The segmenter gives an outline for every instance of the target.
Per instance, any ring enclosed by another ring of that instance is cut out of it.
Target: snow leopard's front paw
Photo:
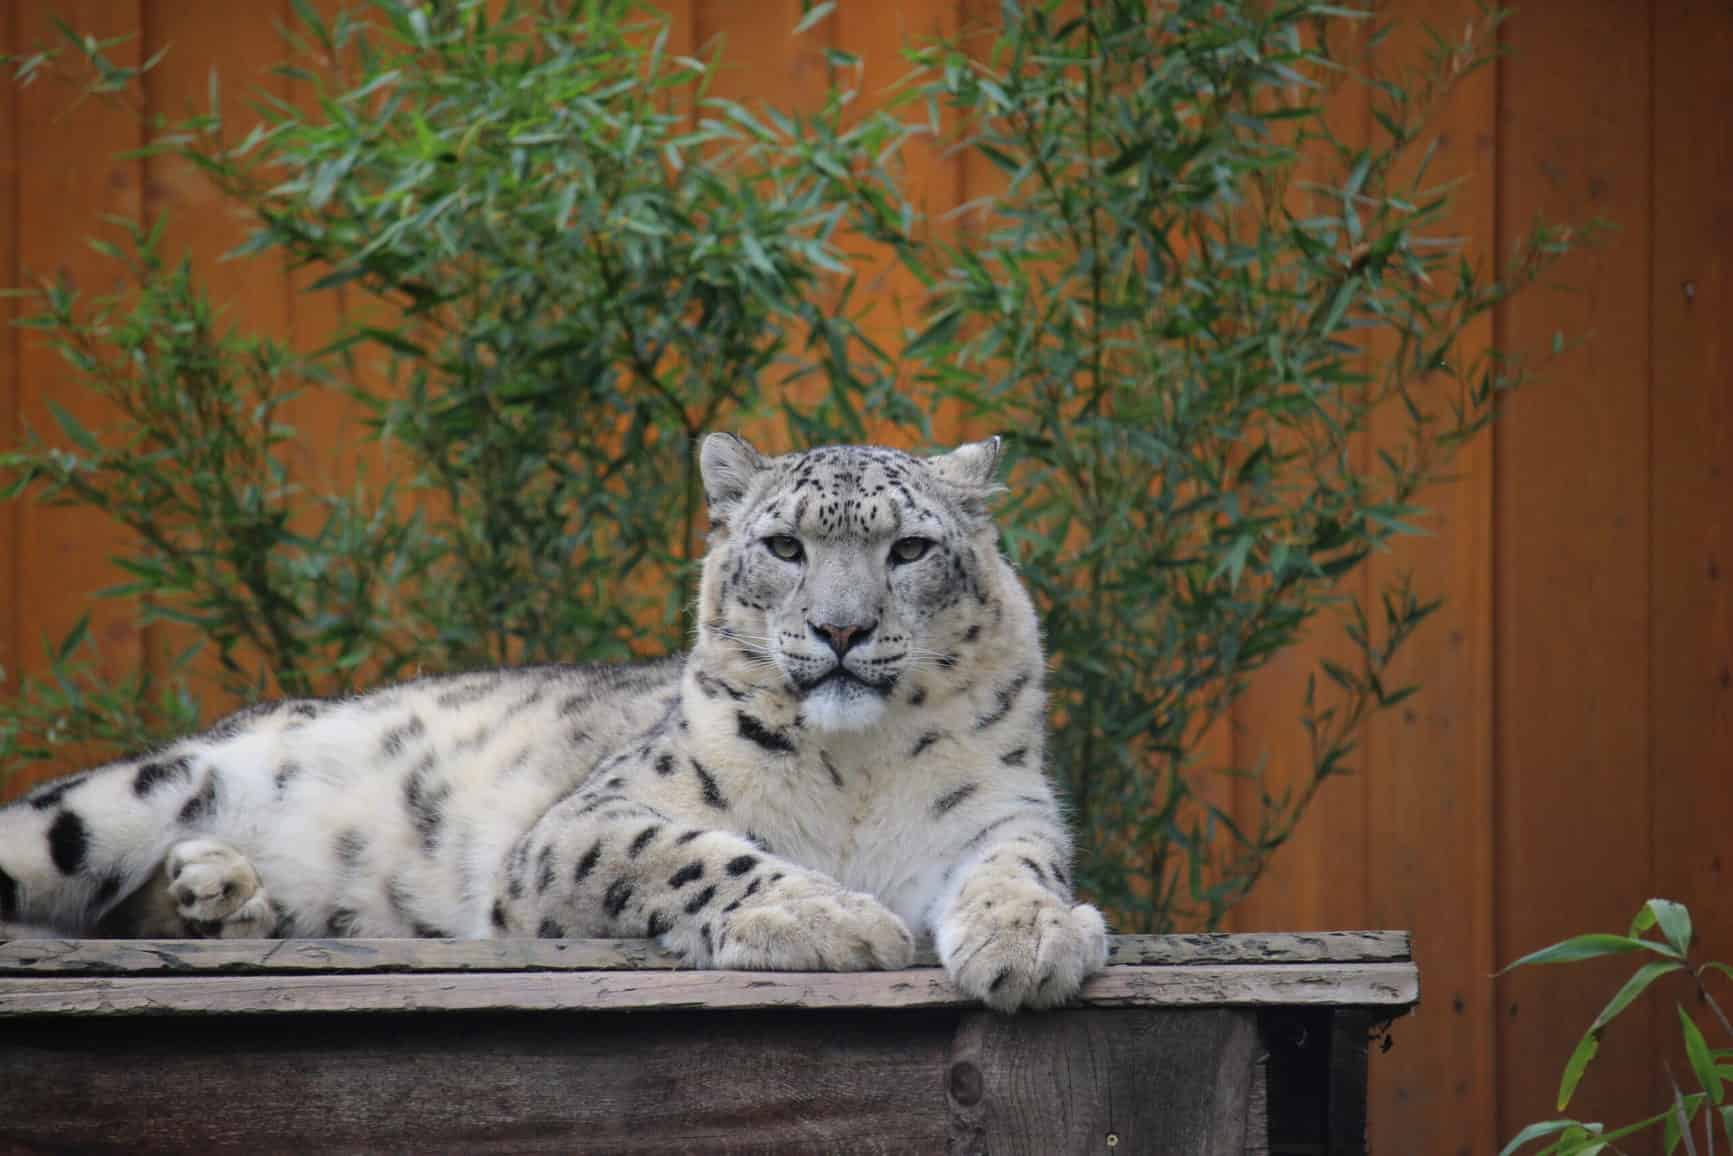
[[[970,881],[937,928],[936,946],[948,974],[960,991],[999,1011],[1058,1006],[1074,997],[1088,977],[1105,966],[1108,951],[1102,914],[1087,904],[1072,905],[1036,883],[1013,875]]]
[[[843,971],[905,968],[913,959],[914,939],[903,920],[868,895],[847,890],[827,881],[787,878],[761,901],[729,913],[720,930],[714,960],[720,968],[801,971]]]
[[[230,844],[210,839],[183,840],[170,849],[164,863],[169,892],[186,934],[207,938],[255,938],[267,936],[275,923],[269,898],[251,863]]]

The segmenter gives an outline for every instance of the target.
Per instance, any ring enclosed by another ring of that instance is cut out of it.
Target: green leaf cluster
[[[1571,1053],[1562,1074],[1555,1108],[1565,1111],[1601,1044],[1604,1031],[1643,993],[1664,976],[1680,974],[1694,985],[1694,1000],[1708,1010],[1724,1034],[1726,1046],[1715,1050],[1683,1003],[1675,1003],[1685,1058],[1699,1090],[1686,1094],[1668,1070],[1674,1093],[1670,1104],[1655,1115],[1618,1128],[1566,1118],[1533,1123],[1522,1129],[1501,1151],[1501,1156],[1511,1156],[1543,1138],[1549,1143],[1531,1150],[1534,1156],[1588,1156],[1618,1149],[1615,1142],[1660,1126],[1665,1152],[1672,1155],[1682,1145],[1690,1155],[1715,1152],[1715,1122],[1718,1118],[1728,1146],[1733,1149],[1733,1104],[1726,1103],[1727,1084],[1733,1081],[1733,1027],[1704,981],[1712,972],[1733,979],[1733,966],[1717,961],[1692,962],[1693,927],[1687,907],[1674,901],[1656,898],[1646,902],[1624,935],[1601,933],[1579,935],[1523,956],[1505,968],[1578,962],[1613,955],[1646,952],[1659,957],[1639,966],[1598,1014]],[[1701,1148],[1691,1130],[1705,1106]]]

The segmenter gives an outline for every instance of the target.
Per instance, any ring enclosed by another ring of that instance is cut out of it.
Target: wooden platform
[[[958,996],[929,957],[907,971],[837,974],[682,970],[644,941],[182,941],[0,940],[0,1151],[430,1151],[669,1152],[1317,1153],[1363,1151],[1367,1033],[1415,1004],[1419,987],[1404,932],[1117,938],[1110,967],[1089,983],[1076,1007],[1007,1018]]]

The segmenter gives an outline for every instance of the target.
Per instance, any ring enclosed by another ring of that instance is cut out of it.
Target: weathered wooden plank
[[[644,939],[529,940],[109,940],[22,938],[0,942],[0,974],[76,973],[80,974],[342,972],[677,969],[681,962]],[[1409,960],[1408,936],[1401,932],[1344,932],[1288,935],[1217,935],[1119,936],[1110,941],[1111,964],[1362,962],[1397,962]],[[918,955],[915,967],[937,967],[932,951]]]
[[[52,1021],[9,1023],[0,1040],[0,1151],[151,1153],[349,1152],[373,1154],[475,1151],[581,1153],[930,1153],[942,1150],[945,1125],[944,1073],[957,1013],[718,1013],[397,1018],[385,1032],[373,1018],[210,1019],[180,1022],[171,1033],[135,1021],[81,1022],[74,1033]]]
[[[1249,1137],[1264,1132],[1263,1117],[1247,1118],[1262,1071],[1256,1015],[1250,1011],[1221,1009],[1178,1012],[1116,1011],[1012,1017],[977,1011],[964,1016],[945,1079],[950,1110],[947,1150],[953,1156],[1008,1156],[1112,1150],[1133,1153],[1243,1154]]]
[[[36,1015],[85,1016],[263,1014],[517,1010],[622,1010],[804,1008],[808,1009],[974,1007],[935,969],[887,972],[819,973],[684,971],[469,972],[385,974],[0,978],[0,1017]],[[1373,1006],[1406,1009],[1418,998],[1418,977],[1412,963],[1124,966],[1110,968],[1086,983],[1079,1003],[1097,1007],[1289,1006]]]

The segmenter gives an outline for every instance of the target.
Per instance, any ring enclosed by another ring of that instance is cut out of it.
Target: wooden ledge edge
[[[928,968],[891,972],[805,973],[662,970],[463,972],[391,974],[137,976],[101,977],[58,975],[0,978],[0,1017],[51,1016],[96,1017],[123,1016],[488,1011],[632,1011],[790,1009],[903,1009],[972,1007],[939,972]],[[1418,1001],[1418,974],[1412,963],[1113,965],[1086,983],[1079,1007],[1167,1008],[1247,1006],[1343,1006],[1404,1011]]]
[[[33,938],[0,939],[0,976],[85,975],[178,975],[409,972],[680,970],[680,963],[647,940],[109,940]],[[1372,931],[1299,934],[1201,934],[1110,936],[1110,963],[1117,965],[1264,965],[1314,963],[1393,963],[1410,961],[1410,938],[1407,932]],[[938,966],[930,951],[917,958],[916,968]]]

